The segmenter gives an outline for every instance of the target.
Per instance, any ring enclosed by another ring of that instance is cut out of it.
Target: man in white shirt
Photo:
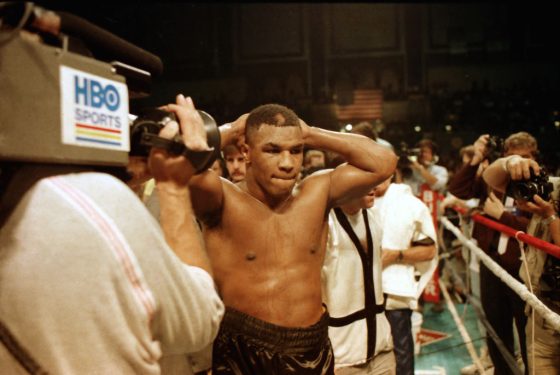
[[[426,205],[419,199],[412,194],[408,185],[391,183],[391,177],[375,188],[376,204],[379,214],[380,225],[383,231],[382,244],[383,280],[383,292],[387,294],[386,314],[391,326],[398,374],[414,374],[414,339],[412,335],[412,325],[411,321],[412,311],[417,308],[417,301],[436,268],[437,262],[437,239],[432,217]],[[421,273],[418,282],[415,277],[416,272]]]
[[[443,193],[449,178],[447,169],[441,165],[437,165],[438,158],[436,154],[437,147],[435,143],[429,139],[423,139],[416,145],[420,150],[420,154],[417,160],[411,159],[411,165],[412,173],[410,176],[404,177],[403,182],[410,186],[414,195],[419,196],[423,185],[431,190]]]
[[[0,345],[0,361],[3,373],[22,374],[32,370],[36,373],[71,374],[149,374],[176,373],[191,374],[196,366],[191,355],[212,344],[225,309],[215,289],[210,265],[193,216],[187,184],[195,170],[185,156],[171,156],[163,149],[153,149],[149,159],[151,172],[156,180],[161,208],[161,228],[129,187],[108,174],[88,172],[88,168],[74,165],[30,164],[22,167],[12,178],[0,205],[5,218],[0,233],[0,326],[4,345]],[[177,113],[185,144],[192,150],[207,150],[202,121],[190,99],[179,95],[176,104],[166,108]],[[174,121],[163,129],[159,136],[171,139],[180,128]]]
[[[332,343],[335,357],[335,371],[336,375],[363,374],[395,374],[395,362],[390,327],[384,312],[384,299],[381,282],[381,228],[377,220],[374,204],[374,190],[368,194],[352,200],[332,210],[329,215],[329,232],[326,255],[322,272],[323,294],[330,315],[329,328],[329,337]]]

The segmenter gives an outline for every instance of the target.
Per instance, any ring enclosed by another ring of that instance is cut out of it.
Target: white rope
[[[533,364],[531,370],[531,374],[535,375],[535,365],[534,367],[535,361],[535,316],[534,311],[531,311],[529,324],[531,324],[531,335],[530,339],[531,347],[531,352],[527,354],[531,356],[531,363]],[[525,272],[525,278],[527,281],[529,287],[529,291],[534,294],[529,270],[525,252],[525,244],[517,238],[521,252],[521,254],[523,269]]]
[[[449,312],[450,312],[454,320],[466,346],[467,350],[480,374],[485,374],[484,366],[482,364],[477,354],[469,334],[460,317],[459,316],[454,304],[451,299],[448,292],[446,287],[442,279],[438,279],[440,288],[443,294],[447,304]]]
[[[556,331],[560,332],[560,316],[551,310],[534,295],[528,290],[526,286],[514,278],[506,271],[502,268],[490,257],[470,240],[462,234],[460,230],[456,227],[446,218],[442,216],[441,221],[447,229],[451,231],[456,237],[482,260],[487,267],[511,289],[520,296],[520,298],[526,302],[553,327]]]

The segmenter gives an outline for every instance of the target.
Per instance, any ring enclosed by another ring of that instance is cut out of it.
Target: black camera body
[[[506,189],[506,194],[517,200],[521,200],[529,202],[534,202],[533,196],[536,194],[544,200],[547,201],[549,200],[553,191],[553,184],[548,179],[548,175],[545,169],[542,167],[538,176],[531,169],[531,176],[529,179],[517,181],[510,181]]]
[[[398,151],[398,158],[399,156],[397,167],[401,172],[402,178],[408,178],[413,174],[411,165],[413,161],[418,161],[420,156],[420,148],[410,148],[406,142],[401,142]]]
[[[487,143],[486,148],[487,151],[486,156],[490,163],[501,157],[503,153],[504,145],[504,141],[503,139],[499,137],[494,135],[495,136],[490,136]]]
[[[399,161],[409,164],[413,161],[417,161],[420,155],[420,148],[410,148],[406,142],[400,142],[400,147],[398,151]]]
[[[208,144],[211,149],[210,151],[193,151],[187,148],[184,144],[180,134],[178,134],[171,140],[162,138],[158,136],[159,132],[165,125],[171,121],[178,121],[174,113],[155,108],[145,108],[140,111],[138,117],[130,124],[130,156],[135,156],[148,157],[151,147],[155,146],[166,149],[170,153],[176,155],[185,155],[193,165],[197,172],[200,173],[211,167],[212,163],[219,157],[220,151],[221,136],[215,120],[206,112],[199,110],[198,111],[203,121]]]

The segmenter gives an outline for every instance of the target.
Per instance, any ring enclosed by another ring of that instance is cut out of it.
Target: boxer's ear
[[[247,143],[244,142],[238,146],[241,153],[244,157],[246,162],[249,163],[250,163],[250,148],[247,144]]]

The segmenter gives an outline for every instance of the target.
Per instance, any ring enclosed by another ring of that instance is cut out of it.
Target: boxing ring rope
[[[513,355],[507,349],[502,341],[486,318],[479,301],[469,294],[465,294],[467,301],[472,307],[477,317],[483,325],[485,327],[487,335],[493,340],[497,348],[505,361],[510,368],[511,372],[516,375],[523,375],[519,368]],[[465,290],[465,285],[454,266],[450,264],[449,270],[450,269],[454,277],[461,285],[463,290]],[[444,293],[444,296],[448,305],[453,303],[450,297],[447,298],[448,293]],[[480,362],[480,358],[471,355],[474,364],[478,367],[477,359]],[[463,325],[461,317],[460,319],[455,319],[457,326]],[[442,290],[447,288],[444,282],[443,283],[440,278],[440,286]],[[479,370],[479,374],[484,374],[487,372]],[[467,342],[465,336],[463,339],[466,344]]]
[[[551,310],[529,291],[526,286],[518,281],[502,268],[489,256],[473,242],[469,239],[454,225],[445,217],[441,217],[440,222],[459,239],[463,245],[467,246],[485,265],[523,300],[527,303],[553,327],[556,331],[560,332],[560,316]],[[532,245],[540,249],[542,245],[541,242],[552,246],[542,246],[548,249],[544,251],[550,250],[555,253],[557,247],[560,255],[560,247],[551,244],[545,241],[540,240],[526,234],[490,220],[479,215],[474,215],[471,217],[479,216],[476,220],[484,224],[483,221],[491,221],[493,228],[513,237],[521,240],[523,234],[524,242]],[[498,227],[504,230],[497,229]],[[481,218],[486,220],[480,220]]]
[[[497,222],[479,214],[472,214],[470,217],[473,221],[478,222],[490,228],[501,232],[509,236],[519,240],[525,243],[533,246],[557,258],[560,258],[560,246],[558,246],[527,234],[523,231],[519,231]],[[461,207],[456,206],[452,208],[463,215],[468,214],[467,210]]]

